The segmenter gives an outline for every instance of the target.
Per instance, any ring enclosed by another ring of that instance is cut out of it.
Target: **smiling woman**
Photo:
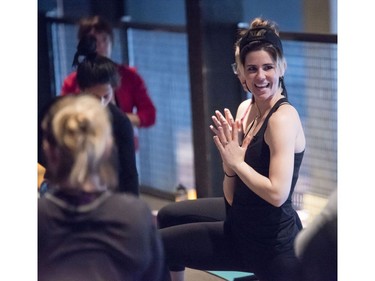
[[[297,111],[288,101],[283,78],[286,68],[286,64],[281,43],[275,23],[261,18],[257,18],[252,21],[250,28],[242,35],[236,46],[237,75],[244,87],[251,92],[252,98],[239,104],[235,120],[228,109],[224,109],[224,114],[217,110],[212,118],[213,124],[210,128],[214,134],[213,138],[221,157],[224,172],[223,187],[224,199],[218,197],[217,210],[226,211],[222,221],[211,205],[198,202],[215,202],[210,198],[197,199],[193,204],[183,202],[173,203],[173,207],[167,206],[160,210],[158,217],[166,255],[173,281],[184,280],[183,271],[185,267],[204,270],[216,270],[253,272],[259,280],[278,281],[301,281],[299,263],[293,249],[293,241],[302,227],[301,221],[293,208],[291,200],[298,177],[305,149],[305,140],[304,131]],[[179,224],[167,219],[174,217],[180,218]],[[193,216],[198,219],[185,222],[184,219]],[[197,209],[192,212],[194,205]]]

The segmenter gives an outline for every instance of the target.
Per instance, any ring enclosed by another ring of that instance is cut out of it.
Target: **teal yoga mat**
[[[252,276],[253,274],[248,272],[230,271],[207,271],[210,273],[217,276],[229,281],[233,281],[236,277],[237,278],[248,276]]]

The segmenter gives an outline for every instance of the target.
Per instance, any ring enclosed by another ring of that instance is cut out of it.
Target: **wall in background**
[[[242,8],[240,12],[242,15],[242,21],[247,22],[254,17],[261,16],[273,19],[280,25],[281,30],[288,32],[336,33],[337,33],[337,0],[285,0],[281,1],[267,0],[241,0]],[[160,24],[168,24],[185,25],[186,21],[185,0],[116,0],[108,1],[104,1],[106,6],[118,6],[122,7],[117,16],[121,14],[128,17],[126,19],[136,22]],[[81,16],[91,12],[89,11],[95,8],[92,2],[98,6],[101,1],[79,0],[38,0],[38,11],[44,12],[56,10],[58,6],[64,6],[66,14],[72,16]],[[225,15],[229,18],[231,17],[231,11],[226,11]],[[70,7],[76,7],[71,10]]]

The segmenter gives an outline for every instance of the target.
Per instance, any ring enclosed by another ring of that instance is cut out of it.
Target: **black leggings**
[[[223,232],[223,223],[225,219],[225,201],[223,197],[217,197],[213,198],[205,198],[194,200],[188,200],[170,204],[164,207],[158,212],[157,219],[161,234],[164,241],[165,249],[168,262],[172,271],[178,271],[183,270],[185,266],[197,269],[209,269],[211,270],[223,268],[223,262],[227,263],[227,259],[229,255],[234,254],[233,247],[224,239]],[[234,270],[238,268],[238,264],[229,267]],[[222,250],[224,255],[218,255]],[[219,256],[226,256],[224,260]]]
[[[189,200],[183,201],[176,203],[172,203],[164,207],[158,212],[157,219],[159,228],[164,228],[183,224],[199,222],[211,222],[224,221],[226,214],[226,205],[225,201],[223,197],[216,197],[212,198],[202,198],[195,200]]]
[[[167,262],[171,271],[182,271],[186,267],[202,270],[211,270],[246,271],[255,273],[258,278],[263,281],[290,281],[299,280],[297,276],[298,272],[297,260],[292,249],[289,253],[275,257],[265,263],[259,263],[259,257],[250,252],[247,256],[246,266],[244,261],[230,236],[224,234],[224,224],[226,204],[224,198],[203,198],[201,199],[184,201],[170,204],[161,209],[158,214],[158,222],[162,239],[164,244],[166,257]]]

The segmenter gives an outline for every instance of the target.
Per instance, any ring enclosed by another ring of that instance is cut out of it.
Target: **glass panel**
[[[129,60],[131,65],[135,67],[144,79],[150,95],[157,109],[157,121],[153,127],[138,130],[140,143],[140,147],[137,158],[139,167],[140,181],[142,185],[154,187],[169,192],[174,192],[177,185],[181,184],[189,188],[194,187],[194,178],[191,112],[187,44],[186,34],[156,31],[146,31],[130,29],[128,38],[129,42]]]

